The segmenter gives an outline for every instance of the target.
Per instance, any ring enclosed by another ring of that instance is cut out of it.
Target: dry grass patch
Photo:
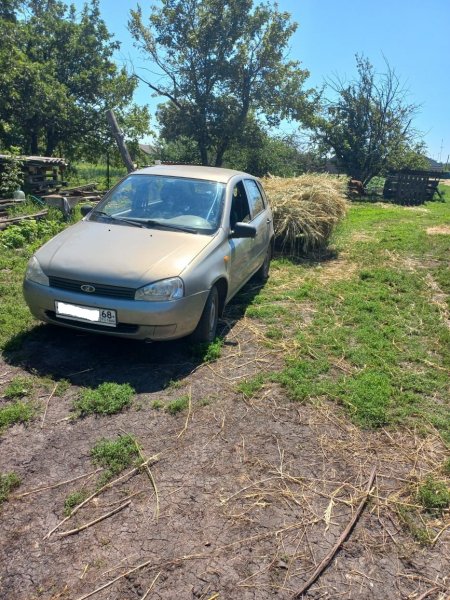
[[[293,255],[319,248],[324,247],[327,243],[335,226],[346,215],[348,203],[345,197],[347,180],[323,174],[306,174],[296,178],[272,178],[264,180],[264,185],[272,205],[274,220],[275,235],[283,250]]]
[[[450,235],[450,225],[439,225],[441,226],[431,227],[427,228],[426,231],[428,235]]]

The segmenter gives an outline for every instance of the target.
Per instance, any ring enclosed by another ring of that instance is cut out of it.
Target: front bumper
[[[161,302],[149,302],[96,296],[44,286],[25,279],[23,286],[24,297],[33,315],[38,319],[42,321],[75,329],[140,340],[171,340],[186,336],[193,332],[199,321],[208,296],[208,290],[177,300]],[[65,319],[55,315],[55,300],[76,305],[114,310],[117,314],[117,326],[113,328],[99,324]]]

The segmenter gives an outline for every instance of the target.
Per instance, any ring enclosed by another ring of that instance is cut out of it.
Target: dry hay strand
[[[334,177],[326,174],[305,174],[297,178],[273,178],[264,180],[264,185],[272,207],[276,240],[287,253],[294,255],[304,252],[325,247],[335,226],[346,215],[348,204],[345,195],[347,183],[346,179]]]

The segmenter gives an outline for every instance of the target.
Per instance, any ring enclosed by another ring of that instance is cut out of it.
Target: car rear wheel
[[[193,342],[208,343],[214,341],[216,334],[219,311],[219,294],[216,286],[213,286],[207,299],[202,315],[195,331],[190,335]]]

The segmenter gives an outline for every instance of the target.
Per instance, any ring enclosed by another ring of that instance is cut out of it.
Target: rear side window
[[[247,191],[247,195],[250,206],[252,217],[254,217],[264,210],[265,206],[264,201],[259,188],[256,181],[247,179],[245,182],[245,186]]]

